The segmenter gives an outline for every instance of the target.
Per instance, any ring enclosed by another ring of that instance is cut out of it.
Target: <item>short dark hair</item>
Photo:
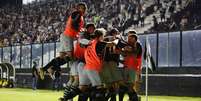
[[[110,30],[108,34],[112,36],[113,33],[118,33],[119,32],[118,29],[114,28]]]
[[[77,4],[77,7],[82,6],[83,6],[86,11],[87,7],[87,6],[85,2],[81,2]]]
[[[86,29],[89,29],[87,28],[92,27],[96,28],[94,23],[89,23],[86,25]]]
[[[99,37],[104,35],[102,31],[98,29],[96,30],[95,30],[94,34],[95,38],[99,38]]]
[[[135,30],[132,30],[128,31],[128,33],[133,34],[137,34]]]

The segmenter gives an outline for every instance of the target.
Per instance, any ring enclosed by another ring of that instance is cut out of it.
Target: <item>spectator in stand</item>
[[[178,0],[178,4],[182,6],[182,0]]]
[[[156,16],[153,16],[153,28],[156,32],[158,29],[158,22]]]
[[[35,2],[29,6],[23,5],[21,9],[19,9],[12,7],[5,6],[0,8],[0,33],[4,33],[3,38],[5,35],[9,42],[12,36],[13,38],[17,32],[21,34],[12,41],[9,45],[18,44],[25,44],[22,42],[33,43],[50,42],[55,41],[59,41],[59,37],[62,32],[65,25],[65,22],[69,15],[72,13],[70,8],[73,8],[75,5],[75,1],[69,0],[49,0],[42,3],[40,2]],[[94,0],[85,0],[83,1],[88,4],[86,5],[90,5],[88,13],[85,18],[86,22],[91,21],[97,25],[95,26],[100,26],[101,23],[106,27],[111,27],[111,25],[118,28],[120,32],[129,28],[130,27],[127,23],[126,26],[122,26],[125,21],[131,17],[135,17],[136,12],[138,17],[136,18],[141,20],[143,10],[143,6],[147,7],[145,12],[146,17],[154,12],[153,7],[154,5],[147,6],[147,2],[143,2],[143,0],[129,0],[129,2],[125,0],[99,0],[95,2]],[[199,6],[192,6],[195,5],[199,5],[198,0],[192,4],[190,3],[187,7],[183,5],[186,1],[179,0],[155,0],[157,5],[157,1],[159,1],[167,9],[167,13],[164,17],[170,18],[168,16],[177,14],[177,16],[173,18],[176,24],[179,25],[181,19],[179,18],[181,17],[179,13],[182,13],[184,9],[184,11],[193,11],[193,14],[190,15],[199,14]],[[118,18],[121,20],[116,22],[118,23],[114,23],[114,16],[120,17]],[[194,27],[200,23],[200,20],[197,20],[198,24],[193,25],[191,24],[190,27]],[[189,18],[189,23],[193,23],[192,18]],[[162,19],[163,21],[163,13],[161,13]],[[102,22],[101,18],[104,18],[104,22]],[[27,36],[22,37],[24,33]],[[164,20],[162,24],[165,24]],[[48,33],[54,33],[52,35]],[[177,22],[175,20],[179,19]]]
[[[140,21],[141,23],[141,27],[144,27],[144,23],[145,25],[144,21],[146,16],[145,14],[145,11],[143,11],[141,15]]]
[[[160,14],[161,22],[165,22],[166,17],[165,19],[166,8],[161,8],[160,10]]]
[[[180,24],[181,28],[181,30],[186,30],[188,26],[188,19],[185,15],[183,16],[182,16]]]

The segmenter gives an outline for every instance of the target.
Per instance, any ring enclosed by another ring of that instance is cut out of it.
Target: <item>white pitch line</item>
[[[38,93],[34,91],[32,92],[34,93],[28,93],[16,92],[10,91],[12,92],[7,91],[9,92],[2,91],[4,92],[0,92],[0,94],[4,94],[15,95],[37,95],[42,93]]]
[[[32,93],[21,92],[13,91],[3,91],[2,93],[0,89],[0,94],[4,94],[17,95],[35,95],[48,94],[49,95],[51,93],[39,92],[36,90],[35,92],[33,89]],[[55,92],[52,92],[52,94],[55,94]],[[30,92],[30,91],[29,90],[29,92]]]
[[[201,74],[148,74],[148,76],[157,77],[201,77]],[[142,76],[145,76],[145,74],[142,74]]]

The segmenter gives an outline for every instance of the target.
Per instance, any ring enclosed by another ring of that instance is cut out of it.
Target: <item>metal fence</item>
[[[55,43],[42,43],[40,44],[30,44],[26,45],[12,46],[0,48],[0,61],[3,62],[9,62],[13,64],[15,68],[30,68],[32,67],[32,63],[33,61],[37,61],[39,65],[39,66],[43,66],[49,62],[52,59],[56,56],[57,51],[56,47],[57,49],[59,46],[59,44]]]
[[[148,38],[150,43],[151,48],[151,52],[158,67],[201,67],[201,49],[200,45],[201,41],[201,30],[193,30],[191,31],[186,31],[162,33],[158,33],[148,34]],[[147,34],[143,34],[145,35],[140,35],[139,38],[144,48],[144,44],[146,39]]]
[[[144,45],[146,37],[147,35],[151,46],[151,51],[153,56],[156,63],[159,68],[166,67],[201,67],[201,44],[200,46],[201,40],[201,30],[192,30],[194,31],[175,32],[161,33],[143,34],[139,35],[139,38],[144,48]],[[43,66],[56,56],[59,50],[59,42],[54,42],[56,43],[48,43],[34,44],[15,46],[4,47],[0,48],[0,61],[3,62],[9,62],[13,64],[15,68],[31,68],[32,66],[32,61],[37,61],[39,65],[39,66]]]

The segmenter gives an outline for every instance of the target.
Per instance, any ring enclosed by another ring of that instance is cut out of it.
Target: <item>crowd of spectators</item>
[[[12,7],[14,8],[9,8],[8,6],[4,6],[6,7],[0,9],[0,30],[1,40],[3,44],[3,45],[8,46],[6,45],[24,44],[35,43],[48,42],[57,41],[59,38],[59,36],[63,30],[63,26],[64,26],[63,22],[65,13],[67,8],[66,7],[71,7],[67,4],[64,8],[63,6],[59,6],[61,2],[47,2],[45,3],[37,3],[30,5],[23,6],[22,8],[18,8]]]
[[[160,12],[161,20],[160,24],[156,19],[153,21],[157,21],[152,28],[151,31],[160,29],[165,31],[165,28],[171,29],[175,28],[176,30],[179,23],[183,26],[186,26],[186,24],[190,23],[188,17],[192,15],[190,11],[185,13],[186,15],[181,14],[183,17],[177,17],[179,13],[183,11],[181,4],[182,0],[164,0],[160,2],[160,0],[157,0],[151,4],[152,0],[45,0],[47,1],[34,2],[28,5],[24,5],[20,8],[12,7],[8,5],[0,8],[0,46],[16,45],[23,44],[51,42],[59,41],[59,37],[61,33],[63,33],[65,25],[66,20],[69,14],[70,14],[76,3],[81,1],[86,3],[88,6],[88,11],[84,21],[87,23],[92,22],[96,24],[97,27],[103,27],[107,29],[114,27],[120,29],[118,30],[123,31],[133,25],[136,27],[141,26],[139,27],[144,27],[144,21],[148,15],[152,14],[155,10],[154,9],[157,5]],[[199,15],[193,15],[194,21],[199,19]],[[176,12],[176,8],[180,8],[181,10]],[[162,27],[163,28],[155,27],[155,25]],[[171,15],[168,18],[167,15]]]
[[[76,3],[81,1],[86,3],[88,6],[88,12],[85,18],[86,22],[93,22],[99,27],[109,28],[112,27],[120,28],[126,21],[126,20],[130,18],[134,19],[138,19],[142,10],[142,5],[143,3],[138,0],[131,0],[127,1],[121,0],[49,0],[45,1],[35,2],[28,5],[23,5],[22,8],[18,8],[7,6],[0,8],[0,27],[1,45],[7,46],[9,45],[37,43],[46,42],[51,42],[58,41],[60,35],[63,31],[65,26],[65,22],[69,13],[70,13],[75,6]]]
[[[176,31],[181,30],[191,30],[198,29],[200,24],[201,24],[201,17],[199,9],[201,8],[199,5],[201,4],[199,0],[164,0],[162,3],[161,1],[159,5],[160,19],[156,19],[154,15],[153,18],[153,27],[149,30],[152,32],[157,32],[155,31],[162,32]]]

